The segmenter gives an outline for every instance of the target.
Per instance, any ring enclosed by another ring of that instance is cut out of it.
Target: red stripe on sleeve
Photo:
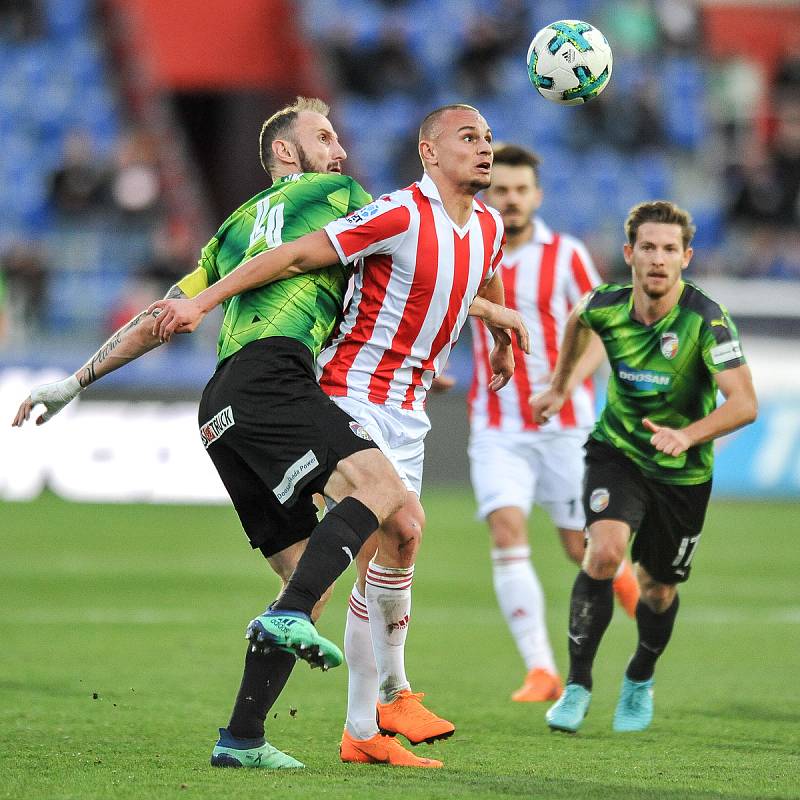
[[[430,201],[415,185],[412,196],[420,214],[420,222],[412,285],[403,310],[401,320],[390,347],[385,351],[370,380],[368,397],[371,402],[383,405],[387,399],[391,381],[397,368],[403,364],[420,332],[432,300],[438,271],[438,240]]]
[[[515,369],[512,381],[517,391],[520,414],[524,430],[537,430],[539,426],[534,421],[529,401],[531,393],[531,384],[524,353],[517,342],[516,337],[512,337],[512,348],[514,356]],[[517,281],[520,270],[516,266],[505,268],[503,274],[506,304],[509,308],[518,309],[517,298]],[[490,395],[495,394],[489,390]]]
[[[581,293],[584,294],[590,291],[593,287],[584,263],[578,251],[573,249],[571,261],[571,267],[573,278]]]
[[[486,208],[484,204],[478,201],[479,205],[484,211],[476,216],[478,216],[482,234],[484,250],[484,257],[481,283],[486,280],[489,271],[495,268],[502,258],[502,243],[497,253],[492,259],[492,255],[494,248],[494,244],[497,233],[497,223],[494,217]]]
[[[364,222],[334,234],[348,260],[354,255],[366,250],[370,245],[389,239],[407,230],[410,224],[410,211],[403,205],[399,205],[369,219]]]

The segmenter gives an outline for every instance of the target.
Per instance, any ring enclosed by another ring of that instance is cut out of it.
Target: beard
[[[295,143],[297,150],[299,164],[301,172],[318,172],[322,170],[317,169],[316,165],[312,164],[301,145],[299,143]]]

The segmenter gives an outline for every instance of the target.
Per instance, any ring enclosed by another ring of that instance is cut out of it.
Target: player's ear
[[[434,144],[426,139],[419,142],[418,150],[423,166],[434,165],[437,163],[437,158]]]
[[[691,261],[693,254],[693,248],[689,247],[684,251],[684,258],[682,266],[682,269],[686,269]]]
[[[280,139],[276,139],[271,143],[271,148],[276,158],[281,162],[288,163],[295,161],[295,155],[292,143],[287,140]]]
[[[623,253],[624,259],[626,264],[630,266],[631,265],[631,261],[633,249],[632,245],[627,242],[623,246]]]

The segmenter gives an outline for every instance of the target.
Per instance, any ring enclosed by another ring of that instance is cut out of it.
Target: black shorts
[[[654,579],[664,584],[675,584],[688,580],[694,555],[700,538],[711,491],[711,481],[694,485],[676,485],[656,481],[644,475],[635,463],[615,448],[590,438],[585,446],[586,451],[583,500],[587,527],[600,519],[623,520],[635,534],[632,547],[632,560],[641,564]]]
[[[311,353],[301,342],[287,337],[269,337],[248,344],[220,365],[203,392],[198,415],[201,438],[232,500],[251,545],[269,556],[309,536],[318,521],[311,494],[321,491],[340,460],[356,452],[376,447],[363,428],[331,401],[320,388],[316,380]]]

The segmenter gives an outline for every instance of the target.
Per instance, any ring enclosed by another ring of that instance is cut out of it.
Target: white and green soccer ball
[[[527,55],[528,74],[531,82],[538,92],[547,99],[563,105],[574,105],[587,102],[600,94],[607,85],[612,71],[612,53],[608,41],[598,29],[585,22],[577,20],[563,20],[549,24],[537,33],[530,44]]]

